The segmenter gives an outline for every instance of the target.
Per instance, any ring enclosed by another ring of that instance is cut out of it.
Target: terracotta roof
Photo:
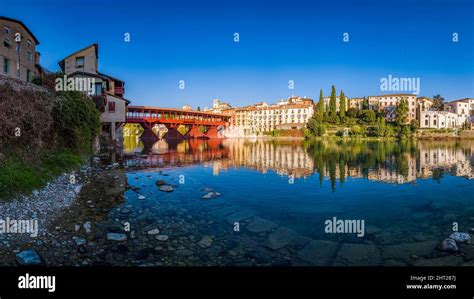
[[[40,43],[38,39],[35,36],[23,22],[19,20],[3,16],[0,16],[0,19],[6,20],[12,22],[18,23],[19,24],[23,27],[25,28],[25,29],[31,36],[34,40],[36,45],[39,45]]]

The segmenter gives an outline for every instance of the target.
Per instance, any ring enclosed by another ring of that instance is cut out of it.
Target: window
[[[75,66],[77,68],[83,68],[84,66],[84,57],[76,57]]]
[[[27,70],[27,78],[26,76],[27,82],[31,82],[32,80],[32,74],[30,70]]]
[[[10,72],[10,60],[5,58],[4,57],[3,66],[3,71],[6,75],[7,74]]]
[[[4,40],[4,46],[9,49],[11,48],[11,40],[7,38]]]
[[[4,27],[4,33],[9,34],[10,32],[10,27],[6,25]]]
[[[96,97],[97,96],[101,96],[102,94],[102,83],[98,82],[100,83],[95,83],[95,89],[94,89]]]
[[[429,124],[429,122],[426,118],[425,123],[425,125],[428,126]]]
[[[27,46],[30,47],[31,47],[32,44],[30,40],[27,40]]]
[[[108,111],[111,112],[115,112],[115,102],[108,102]]]
[[[32,53],[29,51],[27,53],[27,61],[30,61],[30,63],[33,59]]]

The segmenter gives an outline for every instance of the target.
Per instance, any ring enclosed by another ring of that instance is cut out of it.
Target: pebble
[[[160,241],[167,241],[169,239],[168,235],[159,235],[155,237],[157,238],[156,239]]]
[[[167,183],[163,180],[158,180],[156,183],[157,186],[162,186],[166,184]]]
[[[37,252],[33,249],[29,249],[22,251],[17,254],[16,257],[17,262],[21,265],[37,265],[42,264],[42,262],[41,258]]]
[[[211,246],[213,242],[212,238],[208,237],[210,236],[206,236],[204,237],[197,243],[200,247],[205,248],[207,248]]]
[[[83,225],[84,229],[85,229],[86,233],[90,233],[91,231],[91,226],[92,228],[91,223],[90,221],[86,221]]]
[[[467,233],[455,232],[451,234],[449,238],[453,239],[457,242],[462,243],[469,243],[471,238],[469,234]]]
[[[127,240],[127,238],[126,234],[122,233],[107,233],[107,240],[116,241],[123,241]]]
[[[207,199],[216,198],[220,196],[221,196],[221,194],[217,192],[212,191],[210,192],[209,192],[203,196],[202,195],[202,199]]]
[[[174,190],[172,186],[168,185],[162,185],[159,189],[160,191],[165,192],[173,192]]]
[[[456,252],[459,250],[455,240],[450,238],[447,238],[443,240],[441,244],[441,250],[447,252]]]
[[[86,239],[79,237],[73,237],[74,241],[77,246],[85,245],[87,243]]]
[[[142,195],[140,195],[139,194],[138,199],[142,200],[146,199],[146,197]]]
[[[160,233],[160,230],[157,228],[153,229],[152,229],[147,232],[148,235],[156,235]]]

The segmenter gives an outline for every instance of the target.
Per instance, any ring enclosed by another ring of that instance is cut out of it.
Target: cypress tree
[[[318,106],[318,113],[321,119],[323,118],[324,114],[325,107],[323,106],[325,106],[324,102],[322,88],[320,91],[320,94]]]
[[[342,90],[341,91],[340,98],[339,115],[342,121],[345,116],[346,106],[346,101],[345,96]]]
[[[329,109],[330,109],[329,113],[330,117],[336,117],[337,113],[336,108],[336,89],[334,85],[332,85],[332,89],[330,98]]]

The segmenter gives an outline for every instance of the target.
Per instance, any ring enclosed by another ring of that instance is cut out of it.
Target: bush
[[[84,153],[89,151],[93,140],[100,130],[100,115],[93,102],[83,94],[79,92],[66,92],[61,94],[61,100],[57,102],[53,109],[53,118],[55,122],[57,136],[59,144],[75,151]]]
[[[360,135],[364,132],[363,131],[362,127],[361,127],[357,125],[353,125],[351,128],[351,135]]]

